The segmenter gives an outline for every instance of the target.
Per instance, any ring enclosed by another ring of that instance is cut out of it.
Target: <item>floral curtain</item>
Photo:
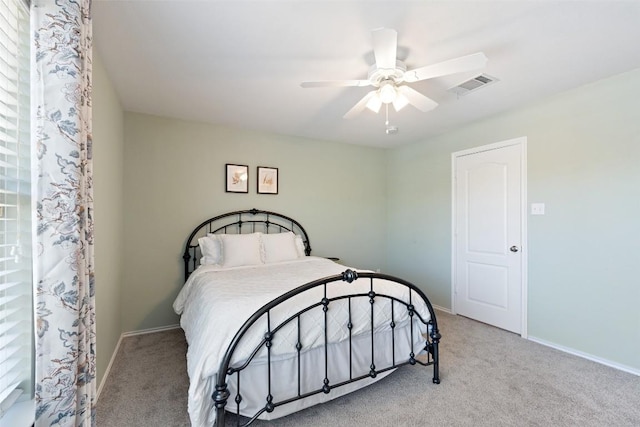
[[[95,426],[95,322],[92,169],[91,110],[91,67],[92,31],[89,0],[32,0],[31,13],[33,37],[32,46],[32,130],[37,157],[36,200],[37,230],[35,278],[37,284],[36,307],[36,426]]]

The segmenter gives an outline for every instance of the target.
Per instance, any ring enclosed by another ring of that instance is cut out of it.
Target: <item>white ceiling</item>
[[[473,121],[604,78],[640,67],[640,1],[370,1],[285,1],[93,0],[94,43],[125,109],[131,111],[325,140],[385,147],[392,147],[425,139]],[[481,73],[467,72],[411,84],[416,89],[441,104],[426,114],[409,106],[397,113],[390,109],[390,123],[399,127],[398,135],[386,135],[384,109],[378,114],[367,110],[354,119],[346,120],[342,116],[371,89],[366,87],[326,88],[300,88],[301,81],[365,79],[373,58],[371,50],[371,30],[382,26],[398,30],[398,55],[410,69],[481,51],[490,59],[484,72],[501,81],[459,98],[447,89]]]

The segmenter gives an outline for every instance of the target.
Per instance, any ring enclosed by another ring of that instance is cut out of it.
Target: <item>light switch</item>
[[[543,203],[532,203],[531,206],[531,215],[544,215],[545,213],[545,204]]]

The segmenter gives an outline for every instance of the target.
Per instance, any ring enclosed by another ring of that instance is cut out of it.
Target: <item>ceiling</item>
[[[284,1],[94,0],[92,4],[94,45],[105,66],[125,110],[315,139],[384,147],[393,147],[426,139],[505,110],[509,110],[600,79],[640,67],[640,1],[400,1]],[[440,105],[426,114],[409,105],[399,112],[389,111],[390,124],[400,128],[396,135],[386,135],[384,108],[377,114],[367,110],[348,121],[342,116],[372,88],[362,87],[300,88],[302,81],[365,79],[373,61],[371,31],[384,26],[398,31],[398,55],[410,69],[481,51],[489,58],[485,70],[466,72],[410,84]],[[461,97],[448,89],[483,72],[501,81]]]

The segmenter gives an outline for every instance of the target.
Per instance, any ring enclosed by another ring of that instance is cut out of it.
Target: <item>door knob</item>
[[[518,252],[519,248],[518,247],[514,245],[515,246],[511,246],[510,249],[511,252]]]

